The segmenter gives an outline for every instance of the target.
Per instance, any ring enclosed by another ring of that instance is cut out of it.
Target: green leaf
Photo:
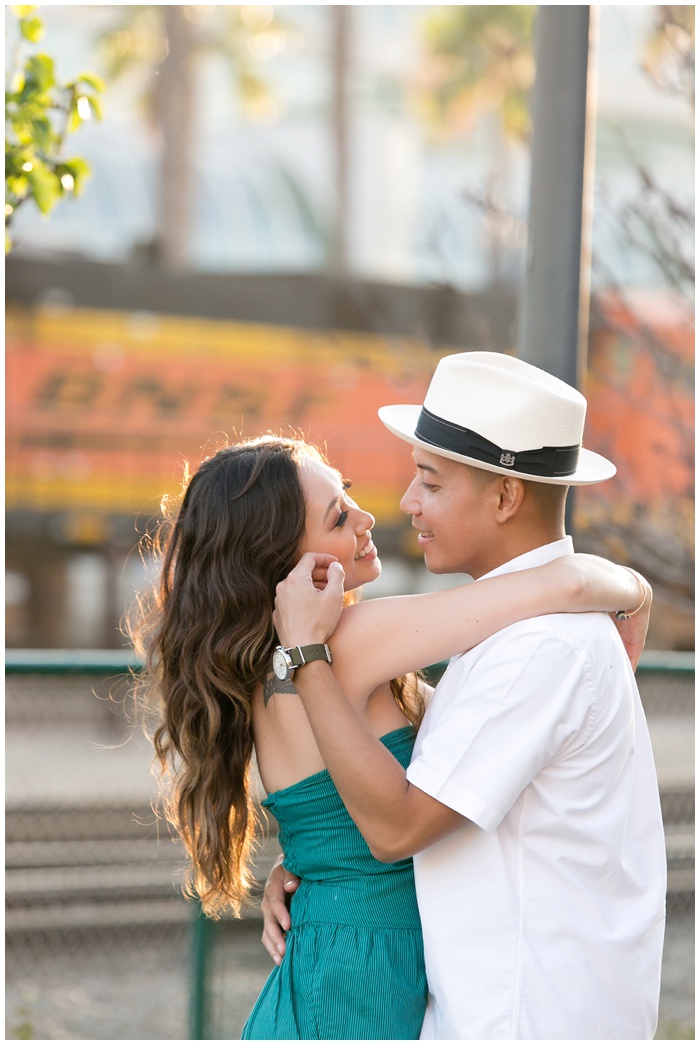
[[[25,197],[29,188],[28,181],[26,175],[22,175],[10,176],[6,177],[6,191],[8,198],[8,203],[13,201],[8,197],[12,196],[17,199],[21,199]]]
[[[89,103],[91,109],[95,117],[99,122],[102,118],[102,104],[100,99],[89,95],[85,95]]]
[[[65,193],[77,194],[91,174],[89,163],[79,157],[62,160],[63,145],[66,135],[81,126],[82,120],[77,108],[79,98],[86,99],[80,104],[99,120],[102,116],[102,105],[100,97],[106,88],[103,80],[92,71],[87,71],[71,81],[64,83],[57,82],[54,59],[48,54],[36,53],[21,62],[11,75],[11,83],[5,97],[6,121],[6,203],[15,208],[25,200],[32,199],[43,214],[47,214]],[[20,5],[13,8],[22,40],[35,44],[44,33],[44,25],[35,5]],[[53,116],[63,114],[68,116],[67,127],[59,132]],[[6,241],[6,251],[11,248],[11,241]]]
[[[101,93],[105,91],[105,82],[97,74],[90,72],[83,72],[77,79],[77,83],[85,83],[92,87],[96,91]]]
[[[20,174],[24,158],[22,153],[17,147],[6,143],[5,158],[5,171],[6,177]]]
[[[74,180],[74,185],[73,192],[75,196],[80,195],[84,187],[84,183],[91,176],[91,169],[88,163],[80,157],[75,157],[65,161],[57,167],[56,172],[59,178],[64,174],[70,174]]]
[[[14,92],[14,99],[18,101],[20,93],[22,92],[25,83],[25,79],[23,71],[17,70],[11,80],[11,91]]]
[[[72,133],[79,129],[83,122],[75,103],[71,107],[70,113],[68,119],[68,131]]]
[[[54,62],[50,56],[43,54],[31,55],[27,63],[26,70],[26,83],[33,82],[41,93],[45,92],[55,85]]]
[[[37,16],[21,17],[19,24],[20,33],[23,38],[33,43],[37,42],[43,37],[45,30],[42,20]]]
[[[45,153],[50,150],[55,141],[55,137],[51,123],[47,116],[39,116],[32,119],[31,123],[32,133],[32,138],[40,150]]]
[[[64,161],[61,165],[63,172],[70,173],[77,182],[81,178],[89,176],[91,169],[88,163],[83,159],[79,157],[74,157]]]
[[[60,182],[53,171],[40,161],[35,159],[32,170],[26,174],[31,190],[31,194],[42,213],[47,214],[57,201],[61,193]]]
[[[14,125],[14,129],[17,141],[17,144],[24,148],[31,147],[34,143],[34,137],[31,122],[17,121]]]

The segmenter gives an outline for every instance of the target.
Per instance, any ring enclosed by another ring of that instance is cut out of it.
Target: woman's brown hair
[[[177,514],[167,513],[153,541],[161,572],[150,595],[137,599],[126,628],[145,665],[136,687],[147,713],[155,713],[154,748],[162,772],[169,782],[164,809],[183,841],[192,863],[184,891],[200,897],[205,912],[216,917],[228,906],[238,913],[254,882],[249,869],[259,820],[250,778],[253,747],[251,706],[255,685],[268,674],[277,639],[272,620],[276,586],[296,564],[305,525],[306,506],[298,468],[305,458],[326,459],[317,448],[298,439],[265,436],[222,449],[204,461],[187,482]],[[417,723],[420,713],[414,677],[393,681],[394,697],[411,722]]]

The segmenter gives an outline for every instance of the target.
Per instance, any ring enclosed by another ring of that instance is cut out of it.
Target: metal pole
[[[213,924],[204,914],[199,903],[194,906],[194,912],[191,924],[191,970],[189,1020],[189,1040],[207,1040],[208,1006],[208,996],[207,987],[209,958],[212,945],[212,936]]]
[[[585,371],[590,261],[590,244],[594,111],[588,86],[594,84],[591,67],[595,48],[591,48],[592,28],[597,24],[596,11],[588,6],[539,6],[535,31],[536,78],[533,95],[533,135],[527,268],[518,327],[518,356],[577,387],[582,386]]]
[[[23,649],[9,649],[5,651],[5,674],[101,674],[105,676],[142,670],[143,665],[131,649]]]

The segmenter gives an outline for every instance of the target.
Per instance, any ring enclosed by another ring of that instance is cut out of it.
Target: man
[[[536,618],[508,627],[466,654],[453,658],[429,704],[407,773],[367,735],[324,661],[306,664],[293,675],[322,756],[349,811],[376,857],[389,862],[412,854],[422,923],[430,994],[422,1039],[651,1039],[656,1027],[664,919],[665,847],[651,746],[632,670],[612,622],[603,614],[562,614]],[[615,473],[614,465],[581,447],[586,402],[578,392],[534,367],[505,355],[465,352],[440,361],[423,406],[383,407],[379,416],[390,431],[414,447],[416,475],[400,503],[412,517],[428,569],[437,573],[464,572],[477,579],[544,563],[574,550],[563,528],[567,486],[600,482]],[[327,588],[320,594],[312,584],[313,556],[307,556],[278,589],[275,622],[284,647],[322,642],[331,634],[340,611],[339,570],[330,571]],[[268,884],[266,934],[280,932],[269,910],[280,911],[280,874]]]

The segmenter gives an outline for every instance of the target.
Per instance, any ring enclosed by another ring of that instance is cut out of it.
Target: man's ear
[[[525,489],[523,481],[517,477],[505,475],[500,478],[498,485],[498,500],[496,518],[497,522],[504,523],[515,516],[523,501]]]

